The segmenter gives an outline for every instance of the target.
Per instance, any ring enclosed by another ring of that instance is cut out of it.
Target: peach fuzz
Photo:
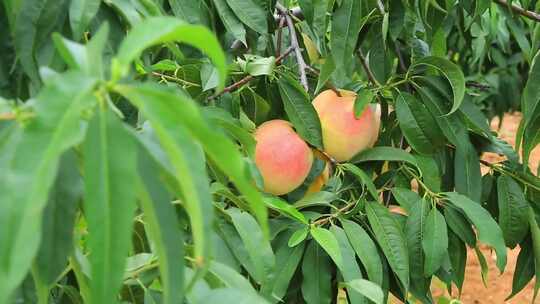
[[[302,184],[309,173],[313,162],[313,155],[311,150],[304,140],[293,130],[292,126],[289,122],[282,120],[271,120],[260,125],[255,132],[254,136],[256,141],[255,154],[255,162],[262,176],[264,183],[264,191],[276,195],[282,195],[290,192]]]
[[[354,103],[357,95],[354,92],[346,91],[340,91],[341,97],[331,90],[327,90],[320,93],[313,101],[313,105],[318,113],[322,129],[323,143],[325,152],[339,162],[347,161],[361,151],[374,145],[378,137],[380,122],[380,110],[379,105],[368,105],[358,119],[354,115]]]

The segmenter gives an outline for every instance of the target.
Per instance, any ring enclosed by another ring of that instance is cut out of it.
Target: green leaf
[[[337,240],[334,235],[329,230],[319,227],[312,227],[310,231],[311,235],[315,240],[328,254],[339,268],[343,268],[343,261],[341,252],[339,244]]]
[[[429,132],[439,129],[435,121],[427,110],[423,111],[419,111],[417,110],[413,112],[412,107],[418,107],[418,109],[423,109],[423,106],[419,105],[417,99],[412,95],[407,93],[401,92],[396,99],[395,108],[397,118],[399,122],[399,126],[408,142],[415,151],[424,154],[430,154],[434,153],[436,147],[431,140]]]
[[[529,205],[529,222],[532,239],[532,244],[534,256],[535,273],[535,277],[540,277],[540,229],[536,220],[535,213]],[[536,280],[534,288],[534,292],[533,301],[534,302],[538,294],[538,291],[540,287],[540,280]]]
[[[140,185],[139,201],[144,213],[145,225],[150,238],[154,244],[159,263],[161,285],[163,289],[163,303],[172,304],[178,304],[183,303],[183,294],[176,286],[184,286],[183,259],[183,237],[182,232],[179,228],[179,223],[176,217],[175,209],[171,203],[172,199],[170,195],[165,188],[160,178],[158,165],[152,160],[146,151],[140,151],[138,155],[138,167],[140,179],[139,181]]]
[[[482,252],[477,245],[475,248],[474,246],[475,255],[476,253],[481,269],[481,275],[484,286],[485,287],[487,288],[488,277],[489,269],[486,259]]]
[[[349,163],[345,163],[341,165],[348,171],[357,177],[359,181],[360,182],[365,186],[374,199],[378,199],[378,193],[376,188],[370,176],[369,176],[361,169],[353,164]]]
[[[200,265],[205,265],[210,255],[211,245],[210,233],[213,214],[209,183],[206,171],[204,154],[200,146],[193,139],[185,118],[180,122],[174,122],[181,115],[172,116],[174,110],[169,109],[169,113],[161,114],[163,103],[173,106],[183,104],[183,114],[189,117],[197,123],[202,123],[202,118],[198,117],[201,121],[197,121],[196,115],[200,115],[195,108],[190,109],[194,112],[188,113],[189,101],[178,101],[174,103],[169,102],[181,96],[170,98],[166,96],[153,95],[154,91],[150,89],[146,91],[141,87],[129,91],[129,86],[126,91],[131,92],[126,94],[131,101],[136,104],[152,125],[172,165],[174,172],[172,172],[180,188],[181,193],[177,193],[182,199],[190,219],[194,242],[194,257]],[[146,111],[147,102],[152,103],[152,111]]]
[[[465,79],[462,71],[459,66],[444,58],[432,56],[427,56],[429,57],[424,57],[418,60],[409,68],[409,72],[423,65],[437,69],[440,72],[448,79],[452,88],[453,94],[453,105],[451,111],[447,115],[452,113],[456,111],[460,106],[465,95]]]
[[[464,214],[459,210],[454,209],[445,205],[444,212],[445,219],[449,227],[460,239],[471,247],[476,247],[476,237],[471,225]]]
[[[246,278],[236,271],[228,266],[224,264],[215,261],[211,261],[209,268],[209,272],[219,279],[226,287],[235,288],[239,289],[252,294],[257,295],[257,292]]]
[[[294,206],[283,200],[278,197],[271,196],[273,197],[264,197],[263,199],[266,205],[270,208],[278,211],[291,218],[307,225],[308,222],[302,213],[299,212]]]
[[[339,245],[339,251],[341,252],[342,262],[343,262],[342,267],[338,267],[344,281],[347,282],[357,280],[363,278],[362,273],[358,264],[356,260],[355,253],[343,229],[337,226],[333,225],[330,228],[331,233],[333,233]],[[347,287],[347,293],[351,304],[364,303],[365,301],[361,293],[354,289],[355,288]]]
[[[228,223],[224,221],[220,221],[218,225],[222,236],[234,256],[239,263],[246,269],[250,276],[258,280],[257,275],[256,268],[253,263],[248,252],[246,247],[243,243],[242,240],[233,225]]]
[[[302,276],[303,274],[301,289],[303,298],[307,304],[330,304],[332,293],[331,287],[332,271],[331,263],[330,259],[323,249],[315,241],[311,241],[308,245],[302,263]]]
[[[383,285],[383,268],[380,256],[376,245],[366,231],[361,226],[350,220],[342,219],[341,221],[342,225],[351,245],[365,268],[369,279],[379,285]]]
[[[506,264],[506,249],[502,232],[500,228],[487,211],[479,204],[460,194],[453,192],[448,192],[444,194],[450,200],[451,204],[461,210],[474,225],[476,228],[478,235],[478,239],[482,242],[491,246],[495,249],[497,256],[497,265],[501,273],[504,269]]]
[[[452,269],[452,279],[455,283],[460,293],[461,293],[464,281],[465,272],[467,261],[467,249],[464,242],[454,233],[450,230],[448,233],[448,253]]]
[[[396,187],[392,187],[391,191],[395,199],[402,208],[410,214],[411,210],[416,203],[421,199],[418,193],[406,188]]]
[[[480,203],[482,190],[480,164],[478,155],[471,143],[466,145],[457,147],[454,159],[454,174],[455,190],[459,193],[467,196],[475,202]]]
[[[442,264],[443,260],[448,248],[448,235],[446,223],[444,216],[435,208],[432,208],[428,215],[427,214],[422,242],[422,246],[425,256],[425,260],[424,273],[426,277],[430,276],[437,271]]]
[[[96,102],[91,92],[96,81],[74,72],[62,75],[56,75],[35,98],[33,104],[35,117],[26,123],[24,129],[15,128],[4,141],[0,158],[0,180],[0,221],[6,225],[0,231],[0,263],[3,269],[0,273],[0,303],[6,303],[5,297],[9,297],[15,288],[21,283],[29,269],[40,244],[41,215],[47,201],[49,189],[54,182],[59,158],[66,150],[82,141],[85,131],[82,125],[81,113]]]
[[[514,248],[517,244],[521,242],[526,235],[529,227],[527,219],[528,215],[528,208],[529,204],[526,199],[522,189],[516,181],[511,177],[507,175],[500,175],[497,180],[497,188],[499,212],[499,224],[503,233],[506,245],[511,248]]]
[[[41,244],[35,260],[35,267],[33,274],[38,277],[38,280],[48,287],[55,283],[57,278],[66,267],[67,261],[73,245],[73,232],[75,221],[77,208],[83,193],[83,185],[81,177],[77,169],[77,161],[75,153],[69,149],[61,158],[55,183],[49,194],[49,199],[43,213],[43,220],[41,232]]]
[[[306,196],[294,203],[294,206],[298,209],[306,208],[313,206],[324,206],[331,207],[331,202],[338,199],[338,197],[335,193],[324,191],[318,191],[320,192],[313,193]]]
[[[219,81],[218,90],[222,89],[224,85],[227,72],[227,68],[225,56],[217,39],[211,31],[203,26],[187,24],[175,18],[169,17],[153,17],[144,20],[133,27],[121,44],[116,57],[113,61],[112,71],[113,73],[113,79],[118,79],[128,73],[130,64],[139,57],[142,52],[147,48],[161,43],[174,42],[183,42],[199,49],[208,55],[218,70],[219,74]]]
[[[242,156],[238,151],[236,146],[227,138],[219,132],[213,131],[203,118],[198,108],[194,103],[183,96],[165,91],[162,87],[151,85],[135,87],[123,85],[117,85],[115,89],[130,100],[150,120],[162,142],[170,142],[175,135],[171,128],[182,126],[194,137],[203,144],[203,148],[208,156],[232,181],[250,204],[251,209],[261,225],[264,235],[268,236],[267,212],[261,194],[251,183],[247,175],[247,168]],[[170,156],[177,153],[172,150],[180,149],[166,144],[165,147]]]
[[[109,31],[108,25],[104,24],[92,38],[89,43],[85,46],[64,38],[57,33],[53,33],[52,37],[56,48],[68,66],[73,69],[78,69],[89,75],[102,78],[103,76],[103,71],[102,56]]]
[[[87,30],[90,23],[98,11],[101,1],[99,0],[75,0],[71,2],[69,9],[69,16],[71,29],[75,40],[80,40],[82,37],[84,32]]]
[[[397,276],[403,287],[404,291],[409,290],[409,260],[405,237],[402,230],[388,209],[378,203],[371,202],[366,205],[367,217],[375,235],[377,241],[386,257],[391,268]]]
[[[40,85],[40,81],[38,73],[39,65],[37,55],[42,50],[42,44],[49,39],[52,32],[56,29],[61,30],[60,24],[67,12],[66,0],[25,0],[23,1],[18,1],[20,5],[12,32],[13,36],[13,42],[17,57],[24,71],[35,85]]]
[[[288,246],[288,241],[290,237],[291,233],[283,233],[278,236],[278,239],[273,242],[276,249],[276,268],[274,280],[267,285],[263,285],[260,292],[272,301],[271,302],[275,303],[279,301],[283,301],[283,297],[287,294],[289,284],[302,258],[305,246],[305,243],[301,243],[300,245],[293,247]]]
[[[422,179],[425,185],[433,192],[437,193],[441,191],[442,181],[441,175],[441,170],[439,169],[439,165],[438,160],[436,160],[437,155],[430,156],[426,155],[414,154],[414,156],[417,161],[418,166],[422,173]]]
[[[132,190],[132,185],[136,183],[136,146],[133,139],[116,116],[101,106],[99,111],[90,124],[88,134],[84,144],[85,200],[85,217],[88,224],[88,247],[91,252],[90,259],[92,278],[90,284],[91,288],[90,303],[116,303],[116,297],[122,283],[125,262],[131,243],[132,219],[135,209],[136,192]]]
[[[448,115],[445,115],[446,108],[445,105],[448,99],[445,93],[441,92],[434,88],[430,87],[431,83],[427,86],[418,87],[421,94],[422,100],[429,111],[436,117],[436,121],[445,137],[453,144],[457,147],[460,146],[466,146],[470,144],[466,125],[456,113]],[[433,79],[431,78],[425,78],[427,82],[431,81],[435,84],[432,85],[437,85],[442,81],[438,78]]]
[[[219,288],[215,289],[210,289],[206,295],[201,298],[200,303],[210,303],[233,304],[252,304],[252,303],[269,304],[266,300],[256,294],[253,294],[248,291],[240,289],[234,288]]]
[[[267,34],[268,29],[265,10],[256,2],[252,0],[226,0],[227,3],[232,10],[241,21],[247,26],[260,34]]]
[[[336,68],[336,66],[332,57],[333,56],[328,56],[325,60],[323,65],[322,66],[318,79],[317,84],[315,91],[315,93],[317,93],[323,88],[325,84],[330,78],[332,74]]]
[[[399,161],[406,162],[415,166],[418,167],[416,160],[411,154],[401,149],[392,147],[380,146],[369,149],[363,151],[353,157],[350,161],[352,163],[357,163],[369,161]]]
[[[343,0],[340,5],[335,11],[332,17],[330,43],[332,50],[332,56],[338,70],[343,69],[351,63],[355,50],[357,40],[362,24],[362,6],[359,1],[351,0]]]
[[[527,82],[522,94],[521,105],[521,109],[523,113],[523,121],[520,123],[523,124],[523,129],[525,129],[526,125],[532,121],[533,115],[540,106],[540,90],[537,85],[540,80],[540,51],[534,57],[531,63],[529,73],[527,78]],[[520,138],[518,134],[517,141],[518,143]]]
[[[322,140],[321,127],[318,115],[313,106],[309,100],[309,97],[303,88],[298,83],[295,79],[287,75],[282,75],[278,80],[280,93],[282,98],[285,110],[290,120],[301,137],[314,146],[322,149],[323,145]]]
[[[276,61],[274,56],[267,57],[263,57],[255,55],[245,54],[244,56],[245,60],[239,59],[237,61],[239,65],[245,73],[254,76],[269,75],[273,75],[275,66],[275,61]]]
[[[256,278],[262,285],[272,281],[275,277],[275,273],[276,259],[269,242],[266,239],[260,227],[255,220],[249,213],[241,211],[236,208],[228,208],[227,213],[231,216],[233,224],[241,238],[253,264],[255,266]]]
[[[410,268],[410,275],[411,293],[416,297],[420,299],[426,299],[429,289],[430,281],[424,276],[425,270],[425,257],[423,247],[423,241],[425,233],[427,217],[429,211],[429,203],[418,196],[418,199],[411,202],[411,208],[405,226],[405,235],[407,242],[408,256]]]
[[[380,286],[370,281],[362,279],[357,279],[352,281],[346,282],[346,286],[365,296],[367,298],[376,304],[380,304],[384,303],[384,294]]]
[[[290,247],[294,247],[303,242],[307,237],[309,233],[309,229],[308,226],[305,226],[295,231],[290,237],[288,241],[288,246]]]
[[[528,284],[535,274],[535,257],[532,246],[531,239],[528,237],[525,241],[520,244],[520,251],[517,260],[515,268],[513,273],[512,290],[511,294],[504,300],[507,301],[518,293]]]
[[[213,2],[219,15],[221,20],[228,31],[231,32],[234,37],[242,42],[247,46],[246,37],[246,31],[242,23],[238,19],[234,13],[228,5],[225,0],[213,0]]]
[[[205,19],[203,15],[203,7],[202,3],[198,1],[184,0],[168,0],[170,6],[174,15],[182,19],[183,20],[193,24],[206,24]]]
[[[362,89],[357,93],[356,98],[354,104],[354,112],[355,118],[357,118],[358,119],[363,112],[366,107],[375,97],[375,95],[371,90],[367,89]]]

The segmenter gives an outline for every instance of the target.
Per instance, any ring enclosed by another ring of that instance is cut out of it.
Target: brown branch
[[[298,43],[295,27],[289,11],[279,3],[277,3],[276,8],[279,12],[285,16],[291,42],[291,46],[294,48],[296,59],[298,64],[298,68],[300,76],[300,81],[306,92],[309,90],[307,79],[306,70],[306,64],[302,56],[301,50]]]
[[[214,99],[224,94],[225,93],[230,92],[242,86],[250,81],[255,77],[251,75],[248,75],[243,78],[229,86],[226,87],[221,91],[213,95],[208,98],[209,100]],[[293,51],[293,47],[291,46],[283,52],[280,56],[276,58],[275,63],[277,65],[281,64],[281,61]]]
[[[373,73],[369,67],[365,57],[364,56],[361,50],[362,49],[358,49],[358,54],[360,58],[361,63],[371,83],[375,85],[380,86],[380,84],[376,79]]]
[[[276,55],[279,56],[281,51],[282,37],[282,29],[284,25],[285,21],[285,18],[282,16],[279,20],[278,31],[277,35],[276,48]]]
[[[519,14],[529,19],[533,20],[537,22],[540,22],[540,14],[532,11],[529,11],[518,6],[513,4],[508,3],[506,0],[492,0],[496,3],[502,6],[504,6],[510,9],[514,12]]]

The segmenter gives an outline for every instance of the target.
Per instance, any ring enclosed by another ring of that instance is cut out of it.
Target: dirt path
[[[461,298],[462,303],[467,304],[484,304],[513,303],[511,304],[531,303],[533,294],[534,279],[518,294],[513,298],[508,301],[503,300],[511,293],[513,273],[515,268],[517,257],[519,253],[519,248],[508,251],[508,262],[505,273],[500,275],[495,263],[495,254],[491,252],[488,248],[483,248],[482,250],[488,262],[489,267],[488,282],[487,287],[484,286],[481,276],[481,268],[477,258],[473,250],[469,250],[463,291]],[[505,115],[501,129],[499,133],[501,137],[513,145],[515,144],[515,137],[521,117],[519,113]],[[532,153],[529,164],[532,171],[537,172],[540,161],[540,147],[537,147]],[[495,154],[490,154],[483,157],[486,161],[495,162],[505,159]],[[494,120],[491,128],[496,129],[498,124],[498,120]],[[534,303],[540,303],[539,298]]]

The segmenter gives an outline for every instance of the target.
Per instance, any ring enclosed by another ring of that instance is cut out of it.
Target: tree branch
[[[228,92],[235,90],[240,87],[252,80],[255,77],[251,75],[248,75],[243,78],[229,86],[226,87],[221,91],[207,98],[210,99],[208,100],[214,99]],[[280,55],[280,56],[276,58],[275,63],[277,65],[281,64],[281,61],[292,52],[294,48],[292,46],[288,48]]]
[[[285,21],[285,19],[282,15],[279,20],[278,31],[277,35],[276,48],[276,55],[279,56],[281,51],[282,35],[282,29],[284,25]]]
[[[358,54],[360,58],[361,63],[371,83],[376,85],[379,86],[380,86],[380,84],[376,79],[373,73],[369,67],[367,63],[366,59],[363,54],[361,50],[362,49],[358,49]]]
[[[529,11],[518,6],[513,4],[510,5],[506,0],[492,0],[496,3],[502,6],[504,6],[521,15],[529,19],[533,20],[537,22],[540,22],[540,14],[532,11]]]
[[[276,8],[280,13],[284,15],[289,31],[291,43],[291,47],[293,47],[295,52],[296,59],[298,64],[298,68],[300,76],[300,81],[306,92],[309,90],[307,79],[306,70],[306,64],[302,56],[301,52],[296,35],[295,27],[290,14],[288,10],[279,3],[277,3]]]

